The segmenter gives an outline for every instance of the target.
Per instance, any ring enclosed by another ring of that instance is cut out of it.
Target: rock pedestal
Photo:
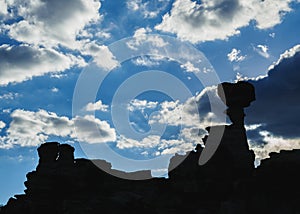
[[[255,157],[254,152],[249,150],[247,139],[246,132],[244,125],[244,116],[245,118],[244,108],[250,106],[250,103],[255,100],[255,91],[253,85],[247,82],[242,81],[235,83],[223,83],[218,85],[218,94],[221,99],[228,108],[226,111],[226,113],[233,124],[224,127],[224,133],[221,140],[218,150],[215,155],[212,159],[218,159],[217,155],[226,154],[227,158],[222,158],[228,168],[232,168],[232,170],[236,176],[247,176],[251,175],[254,167],[254,163]],[[208,132],[210,132],[210,128],[207,128]],[[204,143],[206,143],[206,139],[204,139]]]

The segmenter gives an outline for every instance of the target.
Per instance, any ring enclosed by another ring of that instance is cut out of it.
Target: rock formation
[[[300,214],[300,150],[288,151],[283,151],[279,154],[271,154],[270,159],[262,161],[261,166],[256,169],[254,167],[254,154],[249,150],[244,125],[244,113],[243,108],[248,106],[255,98],[253,86],[248,83],[242,82],[236,84],[226,83],[219,85],[219,95],[228,107],[227,113],[233,124],[224,127],[224,134],[220,144],[212,158],[204,166],[199,166],[198,161],[200,156],[204,149],[199,144],[195,150],[184,156],[176,155],[170,160],[170,167],[183,158],[185,158],[181,164],[169,173],[169,179],[159,178],[138,181],[121,179],[113,176],[99,169],[97,165],[111,169],[111,164],[103,160],[74,159],[74,148],[69,145],[52,142],[43,144],[38,148],[39,162],[36,170],[27,174],[26,189],[24,195],[17,195],[10,199],[6,205],[0,209],[0,214],[39,214],[43,213],[60,214],[111,213],[115,214],[122,213],[157,213],[168,214],[188,212],[202,214],[251,214],[255,213],[274,214],[278,213],[293,214]],[[114,174],[125,173],[134,177],[136,173],[149,176],[150,171],[145,171],[130,173],[113,170]],[[206,143],[215,127],[207,127],[209,134],[202,140]]]

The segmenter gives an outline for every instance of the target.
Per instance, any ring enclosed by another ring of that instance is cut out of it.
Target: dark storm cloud
[[[274,135],[292,138],[300,137],[300,113],[299,115],[300,106],[300,48],[296,46],[288,52],[282,55],[280,60],[269,72],[267,77],[256,81],[251,81],[254,85],[256,89],[256,100],[247,111],[247,123],[252,124],[263,124],[264,128],[265,129],[273,133]]]

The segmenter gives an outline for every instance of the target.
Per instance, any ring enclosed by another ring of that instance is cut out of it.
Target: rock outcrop
[[[52,142],[43,144],[38,148],[39,162],[36,170],[27,174],[25,194],[15,196],[0,210],[0,214],[34,214],[49,213],[54,214],[133,213],[160,213],[164,214],[188,212],[202,214],[274,214],[278,213],[293,214],[300,214],[300,150],[288,151],[283,151],[279,154],[272,154],[269,159],[262,161],[261,166],[256,169],[254,167],[254,153],[249,151],[244,124],[244,113],[243,108],[248,106],[255,98],[253,86],[244,82],[236,84],[224,83],[219,86],[219,95],[228,107],[227,113],[234,124],[222,127],[224,132],[221,142],[212,158],[203,166],[199,166],[198,161],[205,148],[198,145],[195,150],[184,156],[176,155],[170,160],[170,168],[179,161],[184,160],[181,164],[169,173],[169,179],[159,178],[144,180],[126,180],[115,177],[99,169],[97,165],[111,169],[111,164],[103,160],[74,159],[74,148],[69,145]],[[149,176],[151,171],[145,171],[129,173],[114,170],[114,174],[126,173],[129,177],[139,175]],[[221,127],[207,127],[209,134],[202,140],[206,143],[212,134],[212,130]]]

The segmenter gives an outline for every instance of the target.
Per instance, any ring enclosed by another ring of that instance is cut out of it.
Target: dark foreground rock
[[[195,150],[184,156],[176,155],[170,161],[170,169],[177,165],[175,169],[169,172],[169,179],[157,178],[142,180],[126,180],[111,175],[99,169],[99,165],[106,171],[110,171],[115,175],[131,178],[142,177],[150,177],[150,171],[144,171],[128,173],[115,170],[111,170],[111,164],[103,160],[74,159],[74,148],[66,144],[60,144],[55,142],[42,144],[38,149],[39,163],[36,170],[27,174],[26,189],[24,195],[16,195],[8,201],[7,205],[0,209],[0,214],[83,214],[110,213],[114,214],[129,213],[154,213],[161,214],[178,213],[213,214],[300,214],[300,150],[284,151],[278,154],[271,154],[269,159],[262,161],[261,166],[254,168],[254,153],[249,150],[244,125],[244,113],[243,108],[248,106],[255,98],[254,89],[247,83],[231,84],[227,83],[219,86],[219,95],[228,107],[227,113],[232,121],[232,125],[207,128],[209,134],[204,138],[205,148],[198,145]],[[199,166],[199,159],[204,153],[213,136],[214,130],[224,130],[220,144],[213,156],[205,165]]]
[[[36,170],[27,174],[26,189],[24,195],[17,195],[9,200],[7,204],[0,210],[0,214],[9,214],[22,213],[26,214],[55,213],[59,214],[64,213],[80,214],[89,213],[180,213],[184,212],[221,214],[234,213],[273,213],[289,213],[293,214],[300,213],[300,176],[299,172],[300,166],[300,150],[284,151],[279,154],[271,154],[271,158],[263,161],[260,167],[247,173],[240,167],[236,167],[235,164],[227,165],[234,162],[229,156],[224,161],[221,147],[214,157],[205,166],[199,166],[198,161],[202,148],[198,146],[197,151],[191,152],[183,162],[169,174],[169,179],[159,178],[138,181],[121,179],[108,174],[97,167],[91,160],[83,159],[70,159],[74,149],[67,144],[47,143],[40,146],[45,153],[48,147],[52,152],[59,151],[61,147],[66,151],[67,157],[60,155],[57,161],[49,157],[54,154],[47,153],[49,159],[43,156],[39,149],[40,160],[44,158],[45,162],[40,161]],[[111,165],[104,161],[98,160],[102,164]],[[170,161],[176,161],[177,155]],[[151,173],[147,171],[138,173]]]

